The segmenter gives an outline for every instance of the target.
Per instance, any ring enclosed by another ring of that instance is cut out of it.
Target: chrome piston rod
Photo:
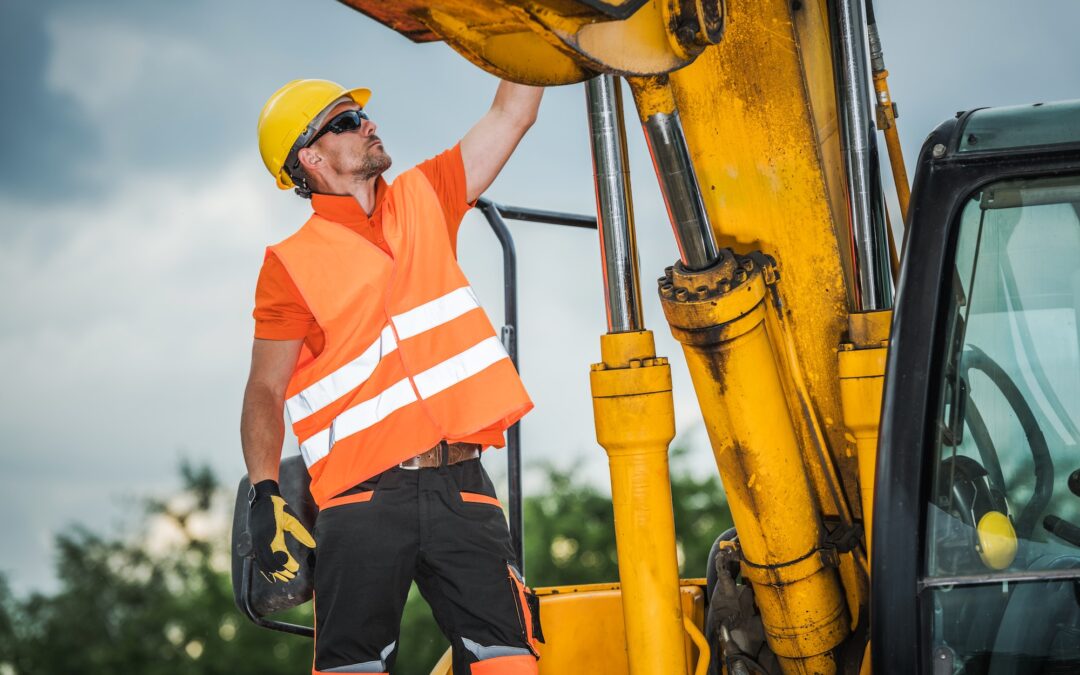
[[[638,256],[632,206],[620,83],[613,75],[600,75],[586,82],[586,95],[593,164],[608,327],[608,332],[613,333],[643,330]]]
[[[834,25],[838,33],[839,50],[837,67],[841,141],[848,191],[850,214],[849,226],[853,244],[856,293],[855,311],[867,311],[890,309],[893,300],[888,242],[876,155],[876,140],[870,91],[870,71],[866,43],[866,21],[863,0],[833,0]]]
[[[701,270],[709,267],[719,258],[719,250],[706,211],[677,109],[667,113],[655,113],[646,118],[643,123],[646,138],[663,197],[674,232],[683,265],[690,270]]]

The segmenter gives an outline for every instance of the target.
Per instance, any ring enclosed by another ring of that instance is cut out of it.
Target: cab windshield
[[[931,500],[926,506],[926,551],[921,590],[935,673],[1080,673],[1080,385],[1080,176],[997,182],[972,194],[961,214],[947,318],[947,342],[931,480]]]

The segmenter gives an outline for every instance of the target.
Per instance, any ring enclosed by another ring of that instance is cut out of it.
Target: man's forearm
[[[512,121],[513,125],[524,129],[529,128],[536,119],[544,88],[517,84],[505,80],[500,82],[492,106],[492,110]]]
[[[241,436],[244,458],[252,485],[267,479],[277,480],[284,434],[283,409],[283,400],[267,388],[249,385],[245,393],[241,421]]]
[[[492,183],[523,136],[536,120],[543,89],[501,81],[491,108],[463,138],[460,145],[466,178],[466,200],[471,202],[480,196]]]

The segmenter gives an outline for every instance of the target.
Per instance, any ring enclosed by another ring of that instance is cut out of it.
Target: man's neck
[[[367,215],[370,216],[374,210],[376,205],[376,190],[378,177],[374,177],[352,185],[349,192],[356,200]]]

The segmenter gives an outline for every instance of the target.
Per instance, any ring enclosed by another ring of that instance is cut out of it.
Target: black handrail
[[[501,331],[502,341],[515,367],[520,372],[518,352],[517,303],[517,274],[516,251],[511,233],[505,222],[504,218],[533,222],[597,229],[597,221],[595,217],[497,204],[486,197],[479,197],[476,204],[499,240],[503,250],[504,324]],[[512,549],[518,569],[524,577],[523,522],[520,442],[520,421],[511,426],[507,433],[507,453],[509,508],[509,527]]]

